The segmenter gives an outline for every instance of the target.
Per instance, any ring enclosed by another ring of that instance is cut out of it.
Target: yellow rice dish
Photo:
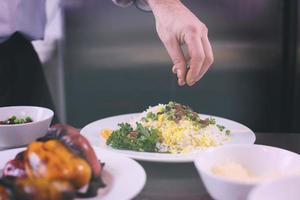
[[[190,108],[181,104],[173,102],[169,102],[168,104],[160,104],[154,107],[150,107],[146,111],[142,113],[138,121],[134,121],[133,126],[135,122],[140,122],[144,127],[156,129],[158,130],[158,141],[157,146],[160,152],[181,153],[187,153],[198,149],[216,146],[220,145],[229,140],[230,131],[225,129],[225,126],[217,125],[214,118],[200,119],[199,114],[195,112]]]
[[[108,139],[106,143],[114,148],[135,150],[138,151],[146,151],[177,154],[180,153],[187,153],[206,148],[221,145],[230,138],[230,131],[225,128],[224,126],[217,124],[214,118],[201,119],[198,113],[194,112],[190,107],[174,102],[170,102],[167,104],[160,104],[154,107],[150,107],[135,119],[127,124],[123,124],[121,129],[110,133],[106,130],[102,130],[102,136]],[[143,148],[144,144],[147,148]],[[114,135],[112,138],[110,134]]]

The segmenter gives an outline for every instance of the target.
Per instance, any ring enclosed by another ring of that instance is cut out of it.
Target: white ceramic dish
[[[300,198],[300,192],[299,188],[300,184],[300,177],[298,176],[291,176],[293,177],[288,177],[269,182],[261,185],[253,189],[250,194],[248,198],[248,200],[299,200]]]
[[[260,176],[269,175],[273,173],[280,174],[277,178],[299,173],[300,171],[300,157],[298,154],[279,148],[261,145],[230,145],[226,146],[222,146],[202,152],[195,160],[195,165],[207,190],[212,197],[217,200],[242,200],[247,199],[247,196],[254,187],[264,182],[264,181],[251,182],[235,180],[216,175],[211,172],[211,168],[214,166],[230,162],[238,163],[255,175]],[[267,180],[267,181],[272,180],[272,178]]]
[[[146,181],[146,174],[143,168],[135,161],[129,158],[99,149],[96,146],[94,149],[98,158],[106,164],[103,169],[102,178],[107,187],[99,189],[97,197],[91,198],[84,198],[87,200],[94,200],[98,199],[105,200],[112,200],[116,199],[121,200],[128,200],[133,198],[140,193],[144,186]],[[16,154],[25,148],[19,148],[15,149],[0,151],[0,169],[3,168],[6,162],[14,158]]]
[[[119,153],[138,160],[157,162],[173,162],[177,163],[182,162],[192,162],[197,155],[197,153],[183,154],[172,154],[154,153],[140,152],[124,150],[117,150],[113,149],[105,144],[105,140],[100,136],[100,131],[104,128],[108,128],[114,130],[118,128],[118,124],[124,122],[129,122],[141,114],[135,113],[131,114],[120,115],[99,120],[96,121],[89,124],[82,129],[81,132],[90,142],[91,144],[100,148],[106,150]],[[253,144],[255,141],[255,135],[250,129],[243,125],[239,123],[226,119],[218,117],[211,116],[215,118],[217,123],[223,125],[227,128],[231,130],[231,140],[225,144]],[[200,114],[201,118],[211,117],[208,115],[204,115]]]
[[[18,118],[24,118],[28,116],[32,118],[33,122],[29,123],[22,124],[8,125],[0,125],[0,149],[10,148],[23,146],[33,141],[37,138],[43,136],[46,132],[52,120],[54,114],[53,111],[47,108],[31,106],[11,106],[7,107],[0,107],[0,122],[14,116]]]

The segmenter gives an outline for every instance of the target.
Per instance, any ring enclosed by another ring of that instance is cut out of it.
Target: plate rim
[[[190,163],[194,162],[195,158],[198,154],[202,152],[202,150],[200,150],[191,154],[183,155],[183,154],[171,157],[172,158],[163,158],[149,157],[145,157],[141,154],[149,153],[150,154],[156,155],[160,155],[163,153],[151,152],[139,152],[128,150],[121,150],[109,148],[103,148],[99,146],[93,145],[94,146],[99,148],[105,151],[108,151],[113,153],[120,154],[135,160],[140,161],[152,162],[163,163]],[[129,113],[121,114],[110,116],[93,121],[84,126],[79,132],[89,140],[89,138],[87,135],[86,130],[91,126],[93,126],[103,120],[107,120],[111,118],[126,117],[130,117],[132,116],[141,114],[143,112],[139,112],[135,113]],[[225,120],[243,127],[248,134],[250,134],[251,140],[246,144],[254,144],[256,140],[256,136],[255,134],[250,128],[243,124],[239,122],[231,120],[226,118],[208,114],[197,113],[202,117],[210,117],[217,118],[223,120]],[[169,154],[170,157],[174,154]],[[133,153],[137,155],[134,155],[129,153]],[[229,145],[233,145],[231,144],[226,144]]]

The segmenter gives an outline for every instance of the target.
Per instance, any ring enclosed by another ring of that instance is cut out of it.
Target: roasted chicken
[[[96,195],[99,188],[104,186],[101,176],[102,167],[87,139],[82,136],[76,128],[64,125],[56,125],[51,128],[45,136],[35,141],[28,145],[25,151],[21,152],[12,160],[7,163],[3,170],[3,176],[0,182],[0,199],[20,199],[25,200],[30,199],[49,200],[72,199],[76,196],[83,197],[91,197]]]

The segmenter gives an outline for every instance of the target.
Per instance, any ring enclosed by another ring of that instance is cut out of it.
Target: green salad
[[[11,116],[13,117],[9,117],[8,119],[1,121],[0,120],[0,125],[8,125],[21,124],[33,122],[32,118],[28,116],[24,118],[18,118],[15,116]]]

